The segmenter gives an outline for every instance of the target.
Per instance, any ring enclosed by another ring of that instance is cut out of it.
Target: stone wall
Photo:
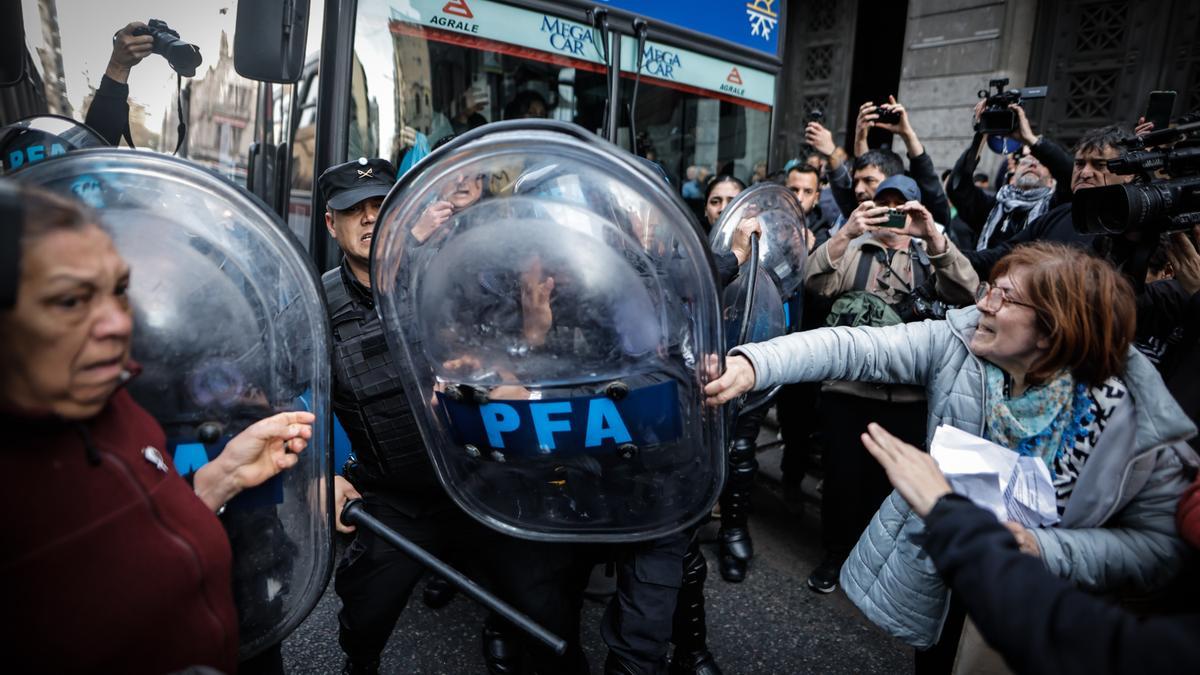
[[[973,137],[971,109],[978,100],[977,91],[986,88],[990,79],[1009,77],[1011,87],[1025,86],[1037,9],[1037,0],[909,0],[899,99],[907,108],[912,123],[939,172],[952,166]],[[993,174],[1001,158],[985,149],[980,168]],[[903,152],[903,142],[897,138],[895,150]]]

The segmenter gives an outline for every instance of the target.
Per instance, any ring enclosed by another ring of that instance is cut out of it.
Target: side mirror
[[[24,79],[26,64],[26,49],[23,16],[20,2],[5,3],[0,8],[0,87],[14,86]]]
[[[309,0],[256,0],[238,3],[234,47],[234,69],[243,77],[266,82],[283,83],[296,83],[303,73],[309,12]]]

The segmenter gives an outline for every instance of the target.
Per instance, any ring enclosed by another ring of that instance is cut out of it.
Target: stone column
[[[1012,88],[1042,83],[1025,83],[1037,11],[1037,0],[910,0],[909,5],[899,98],[909,112],[912,124],[939,172],[951,167],[973,137],[971,110],[978,100],[977,91],[987,88],[988,80],[1007,77]],[[979,169],[993,175],[1002,158],[985,149]],[[895,150],[904,152],[903,142],[897,138]]]

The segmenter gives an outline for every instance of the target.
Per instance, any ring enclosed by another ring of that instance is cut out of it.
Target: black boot
[[[669,670],[669,675],[723,675],[712,655],[707,649],[696,652],[691,652],[681,655],[678,650],[673,654]]]
[[[753,546],[748,530],[744,528],[723,528],[718,532],[720,573],[723,579],[732,583],[739,583],[745,579],[749,562],[753,555]]]
[[[424,588],[422,599],[424,604],[431,609],[440,609],[448,605],[453,599],[458,591],[446,580],[439,576],[430,576]]]
[[[484,624],[482,632],[482,646],[484,659],[489,675],[514,675],[522,672],[522,647],[520,641],[512,636],[511,631],[516,630],[494,614],[489,614]]]
[[[721,497],[721,526],[718,533],[720,574],[724,580],[735,583],[743,581],[746,577],[748,564],[753,556],[753,546],[748,527],[748,520],[754,476],[758,469],[754,440],[750,438],[735,438],[730,445],[729,460],[729,478]]]
[[[707,647],[706,614],[704,604],[704,588],[708,567],[697,540],[693,539],[683,560],[684,572],[673,621],[672,640],[675,646],[669,670],[670,675],[720,675],[720,671]]]

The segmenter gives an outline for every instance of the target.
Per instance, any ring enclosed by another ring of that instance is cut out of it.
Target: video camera
[[[153,37],[152,52],[162,56],[166,59],[173,70],[183,77],[193,77],[197,67],[201,65],[202,59],[199,49],[196,45],[182,41],[178,32],[170,28],[166,22],[156,19],[150,19],[145,27],[135,28],[132,34],[136,36],[149,35]]]
[[[995,89],[994,94],[987,89],[978,91],[979,98],[986,99],[985,106],[975,127],[976,131],[984,134],[1005,136],[1010,134],[1017,128],[1017,113],[1008,107],[1014,104],[1020,104],[1026,99],[1044,98],[1047,94],[1048,87],[1044,86],[1022,88],[1013,90],[1005,90],[1009,82],[1008,77],[989,81],[989,89]]]
[[[1185,230],[1200,223],[1200,120],[1173,127],[1121,142],[1122,156],[1108,161],[1108,167],[1113,173],[1138,176],[1131,183],[1092,188],[1076,192],[1073,201],[1073,218],[1077,231],[1086,234],[1119,234],[1129,232],[1141,232],[1155,237],[1162,233]],[[1154,149],[1168,144],[1175,144],[1167,149]]]

